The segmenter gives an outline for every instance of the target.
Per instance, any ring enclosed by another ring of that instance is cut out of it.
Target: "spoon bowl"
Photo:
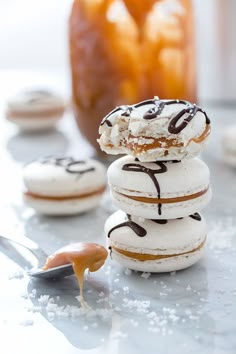
[[[28,275],[32,277],[44,279],[54,279],[63,278],[74,274],[74,272],[73,268],[71,264],[68,264],[64,265],[52,268],[46,270],[38,269],[33,269],[27,272]]]
[[[12,238],[0,235],[0,243],[8,246],[8,250],[14,251],[14,255],[17,251],[23,259],[25,257],[24,255],[17,246],[21,246],[31,252],[36,258],[38,262],[38,268],[33,268],[27,272],[28,276],[44,279],[57,279],[66,277],[74,274],[73,268],[71,264],[68,264],[48,269],[49,270],[43,270],[42,268],[46,262],[47,258],[47,254],[34,242],[26,237]]]

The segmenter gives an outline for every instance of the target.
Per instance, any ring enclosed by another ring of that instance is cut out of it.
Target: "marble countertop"
[[[221,160],[220,137],[223,125],[229,124],[235,119],[236,111],[221,107],[205,107],[212,119],[213,127],[211,142],[202,157],[210,166],[213,191],[213,200],[204,212],[208,221],[209,229],[206,255],[198,264],[186,270],[175,273],[155,275],[137,273],[126,270],[109,260],[104,268],[96,273],[88,275],[85,284],[85,298],[93,309],[86,314],[81,312],[78,300],[79,290],[74,277],[52,282],[29,279],[20,267],[29,265],[0,243],[0,282],[1,286],[0,301],[0,352],[6,354],[56,353],[61,354],[85,353],[94,354],[141,354],[145,353],[204,354],[232,354],[236,352],[236,205],[236,172],[225,165]],[[2,117],[0,124],[0,150],[1,172],[0,195],[0,233],[19,239],[24,235],[36,242],[48,253],[72,241],[93,241],[105,243],[103,231],[104,222],[114,209],[110,203],[109,194],[105,196],[100,208],[90,213],[80,216],[57,218],[36,215],[32,210],[25,207],[21,198],[22,187],[21,172],[24,163],[45,154],[74,154],[81,157],[90,156],[93,152],[78,133],[71,115],[67,114],[56,131],[42,135],[28,135],[20,134]],[[29,263],[35,262],[27,253],[26,257]]]

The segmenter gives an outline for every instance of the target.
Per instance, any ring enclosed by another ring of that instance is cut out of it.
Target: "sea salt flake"
[[[147,279],[151,276],[151,273],[145,272],[144,271],[141,275],[142,278]]]
[[[124,274],[128,276],[130,276],[132,274],[132,270],[127,268],[126,270],[125,268]]]

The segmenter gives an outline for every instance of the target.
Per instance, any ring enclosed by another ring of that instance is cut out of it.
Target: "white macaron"
[[[111,251],[111,257],[125,267],[135,270],[147,272],[168,272],[175,271],[186,268],[194,264],[202,257],[206,238],[206,223],[203,217],[198,213],[184,218],[172,220],[148,220],[128,215],[121,211],[117,211],[108,218],[105,225],[105,232],[108,239],[108,245]]]
[[[128,214],[138,216],[149,219],[173,219],[190,215],[204,208],[208,203],[211,197],[211,191],[209,177],[209,170],[206,164],[198,158],[191,159],[187,159],[180,161],[143,163],[130,156],[126,156],[117,160],[111,164],[108,170],[108,181],[110,185],[114,204]]]
[[[20,92],[8,100],[6,110],[6,118],[13,123],[17,125],[20,130],[24,131],[33,132],[46,130],[50,129],[55,126],[59,119],[63,116],[65,109],[65,102],[63,98],[59,95],[53,92],[45,90],[29,90]]]
[[[83,213],[98,206],[106,186],[106,169],[100,162],[90,159],[81,161],[68,157],[49,157],[30,163],[24,168],[23,179],[26,189],[24,193],[24,200],[27,205],[35,209],[37,212],[48,215],[66,215]]]
[[[223,156],[223,161],[229,165],[233,167],[236,167],[236,124],[235,124],[227,127],[223,132],[222,138]]]
[[[128,154],[133,156],[144,162],[150,162],[158,160],[170,160],[188,158],[192,158],[198,155],[204,147],[208,139],[210,132],[210,121],[205,111],[196,105],[187,101],[179,100],[161,100],[155,96],[155,98],[141,102],[131,106],[121,106],[116,108],[104,118],[99,128],[100,138],[98,141],[102,150],[110,154]]]

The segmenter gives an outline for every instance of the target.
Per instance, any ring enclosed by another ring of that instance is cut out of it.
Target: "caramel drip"
[[[7,112],[7,117],[12,118],[27,118],[29,119],[33,117],[31,116],[38,118],[42,118],[42,119],[56,115],[59,115],[64,113],[65,109],[64,107],[62,107],[55,109],[56,108],[50,109],[43,109],[38,111],[34,111],[33,109],[30,111],[21,111],[15,110]]]
[[[80,302],[82,307],[88,307],[88,306],[84,299],[83,287],[84,283],[84,274],[86,270],[86,267],[82,267],[79,261],[78,260],[74,260],[72,264],[73,268],[75,274],[79,285],[80,293]]]
[[[87,307],[87,305],[84,299],[83,294],[84,274],[86,269],[89,269],[90,272],[94,272],[101,268],[105,262],[108,254],[107,250],[102,246],[98,244],[94,243],[79,243],[66,246],[57,251],[54,255],[49,256],[43,269],[44,270],[61,266],[67,264],[72,264],[75,274],[77,278],[80,290],[80,299],[81,305]]]
[[[86,198],[92,196],[94,196],[98,194],[102,194],[105,191],[106,187],[106,185],[98,190],[87,193],[82,194],[78,195],[68,196],[48,196],[38,195],[33,193],[29,191],[24,192],[25,195],[31,197],[31,198],[48,200],[63,201],[67,200],[80,199]]]
[[[199,197],[203,195],[208,192],[209,187],[208,186],[205,190],[189,195],[179,197],[171,198],[155,198],[143,197],[126,195],[121,193],[115,192],[123,196],[136,201],[152,204],[166,204],[182,202],[194,199]]]
[[[194,141],[196,143],[201,143],[203,141],[210,135],[211,129],[210,125],[207,125],[205,129],[201,135],[199,137],[193,138],[190,139],[187,145],[188,145],[192,142],[190,141]]]
[[[188,255],[195,252],[199,250],[204,246],[206,239],[199,245],[199,246],[192,250],[184,253],[175,254],[167,255],[161,255],[145,254],[130,252],[126,250],[120,249],[113,246],[112,249],[112,250],[117,252],[118,253],[130,258],[141,261],[152,261],[168,258],[181,256],[186,255]]]

